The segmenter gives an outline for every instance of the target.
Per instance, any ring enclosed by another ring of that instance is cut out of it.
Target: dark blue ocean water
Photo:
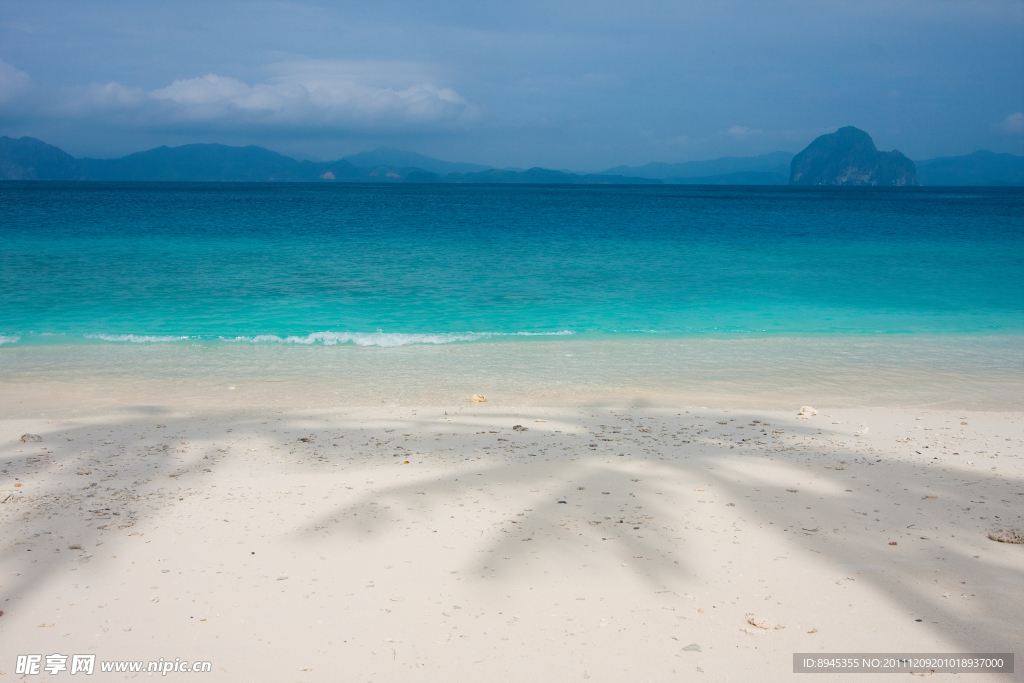
[[[445,185],[24,183],[0,183],[0,334],[7,345],[92,341],[96,343],[188,338],[390,345],[560,333],[601,338],[619,335],[688,335],[1017,334],[1024,332],[1024,191],[1018,189],[864,189],[594,186],[590,187]]]

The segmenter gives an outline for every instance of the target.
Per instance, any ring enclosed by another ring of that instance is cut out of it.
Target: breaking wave
[[[512,332],[412,333],[374,332],[370,333],[321,331],[303,335],[284,335],[264,334],[249,336],[175,335],[120,334],[90,333],[78,335],[40,333],[27,335],[0,335],[0,344],[47,344],[54,343],[53,337],[63,338],[61,343],[74,343],[74,339],[117,343],[140,344],[153,344],[181,342],[206,343],[224,342],[231,343],[301,345],[312,345],[319,344],[324,346],[347,345],[367,347],[399,347],[411,345],[437,345],[500,338],[559,336],[573,335],[572,331],[564,330],[555,332]]]
[[[360,346],[396,347],[418,344],[445,344],[459,342],[475,341],[480,339],[521,336],[560,336],[574,334],[570,331],[555,332],[479,333],[470,332],[464,333],[383,333],[316,332],[305,336],[294,336],[260,335],[249,337],[221,338],[226,341],[246,342],[255,344],[264,343],[298,344],[309,345],[320,343],[326,346],[349,344]]]
[[[151,335],[119,334],[85,334],[84,337],[90,339],[97,339],[105,341],[118,342],[143,343],[154,343],[180,341],[191,338],[187,336]]]

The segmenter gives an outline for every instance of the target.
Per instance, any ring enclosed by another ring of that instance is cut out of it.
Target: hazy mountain
[[[774,152],[754,157],[725,157],[713,160],[678,163],[651,163],[636,167],[620,166],[606,170],[602,173],[657,178],[672,184],[782,185],[789,184],[793,154],[788,152]],[[932,159],[913,162],[916,166],[916,179],[919,184],[933,186],[1024,186],[1024,157],[1004,153],[1000,154],[982,150],[968,155]]]
[[[172,147],[164,146],[116,159],[75,159],[61,150],[28,137],[17,140],[0,137],[0,179],[19,180],[179,181],[263,182],[268,181],[334,182],[416,182],[600,184],[661,182],[657,180],[588,174],[582,175],[539,168],[524,171],[496,169],[479,165],[447,162],[400,150],[381,149],[328,162],[299,161],[258,146],[236,147],[218,144],[194,144]],[[425,166],[442,170],[433,172]],[[374,163],[389,160],[394,163]]]
[[[697,179],[711,180],[709,184],[787,184],[790,170],[790,163],[795,154],[789,152],[779,151],[753,157],[723,157],[715,160],[685,162],[672,164],[656,162],[636,167],[620,166],[606,170],[604,174],[653,178],[658,178],[670,183],[680,183],[695,184]],[[763,182],[770,176],[750,176],[760,178],[760,182],[748,183],[741,179],[744,177],[733,174],[751,173],[785,175],[783,179],[777,183]],[[729,176],[734,176],[736,183],[730,181]]]
[[[923,185],[934,186],[1024,186],[1024,156],[1018,156],[1006,153],[998,154],[983,149],[968,155],[938,158],[916,162],[918,181]]]
[[[789,180],[789,173],[788,168],[783,167],[774,171],[759,172],[755,171],[745,171],[712,176],[669,178],[665,180],[665,183],[691,185],[787,185]]]
[[[292,159],[258,146],[235,147],[218,144],[192,144],[172,147],[163,146],[117,159],[81,159],[77,162],[90,180],[178,181],[267,181],[278,175],[292,170],[299,163]]]
[[[790,185],[906,186],[917,185],[915,163],[897,151],[883,152],[878,150],[869,134],[852,126],[839,128],[835,133],[820,136],[794,157],[791,163]]]
[[[383,147],[371,151],[363,152],[343,157],[343,159],[356,167],[374,167],[385,166],[411,168],[415,168],[434,173],[443,175],[451,173],[469,173],[485,171],[495,167],[469,163],[444,161],[416,153],[389,148]]]
[[[258,146],[234,147],[216,144],[193,144],[173,148],[163,147],[110,160],[83,159],[78,162],[90,180],[200,181],[261,182],[266,181],[293,182],[342,181],[349,182],[401,182],[410,169],[400,169],[384,166],[369,168],[358,168],[345,159],[325,162],[299,161]]]
[[[0,138],[0,179],[13,180],[33,180],[40,179],[71,180],[80,179],[84,176],[75,159],[61,149],[30,137],[24,137],[17,139],[4,136]]]
[[[523,171],[504,169],[491,169],[486,171],[473,173],[454,173],[443,175],[422,171],[410,173],[404,182],[439,183],[498,183],[521,184],[662,184],[661,179],[639,178],[598,174],[578,174],[536,167]]]
[[[384,148],[327,162],[298,161],[258,146],[238,147],[216,144],[198,144],[157,148],[116,159],[75,159],[62,150],[36,139],[0,137],[0,180],[102,180],[185,181],[416,182],[580,184],[627,184],[660,183],[750,185],[786,184],[791,170],[786,164],[795,156],[785,151],[753,157],[726,157],[714,160],[673,164],[653,163],[638,167],[621,166],[595,175],[545,169],[500,169],[473,164],[442,161],[410,152]],[[917,161],[918,179],[925,185],[1024,185],[1024,157],[980,151],[968,155]],[[866,154],[896,159],[896,164],[905,171],[907,159],[898,153],[879,153],[867,133],[853,129],[867,138]]]

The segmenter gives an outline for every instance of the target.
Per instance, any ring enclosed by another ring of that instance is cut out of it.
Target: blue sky
[[[293,156],[326,160],[386,144],[448,159],[506,166],[541,166],[579,170],[803,149],[815,136],[852,124],[868,131],[881,149],[897,149],[915,159],[967,153],[981,148],[1024,155],[1024,4],[1019,0],[696,1],[428,2],[424,1],[326,2],[189,2],[0,0],[0,134],[37,137],[79,156],[116,156],[157,146],[202,142],[262,145]]]

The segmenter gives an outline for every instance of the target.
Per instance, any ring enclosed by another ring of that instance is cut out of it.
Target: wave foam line
[[[179,341],[191,338],[187,336],[136,335],[134,334],[84,334],[85,338],[116,342],[147,343],[155,343]]]
[[[352,344],[360,346],[397,347],[416,344],[444,344],[467,341],[473,341],[485,338],[516,336],[560,336],[574,334],[570,331],[548,332],[483,333],[444,333],[426,334],[386,333],[382,332],[372,333],[325,332],[313,332],[305,336],[292,336],[282,337],[275,335],[260,335],[249,337],[221,338],[225,341],[245,342],[252,343],[273,343],[310,345],[318,343],[328,346],[343,344]]]
[[[440,333],[363,333],[320,331],[304,335],[293,335],[283,336],[268,334],[235,337],[196,335],[161,335],[92,333],[82,334],[80,338],[119,343],[145,344],[156,343],[169,343],[185,341],[214,341],[259,344],[269,343],[307,345],[320,344],[327,346],[350,344],[358,346],[398,347],[419,344],[444,344],[474,341],[486,338],[548,336],[558,336],[573,335],[572,331],[564,330],[556,332],[516,332],[512,333],[490,332]],[[15,344],[23,338],[18,335],[0,335],[0,344]],[[39,337],[64,336],[42,332]]]

